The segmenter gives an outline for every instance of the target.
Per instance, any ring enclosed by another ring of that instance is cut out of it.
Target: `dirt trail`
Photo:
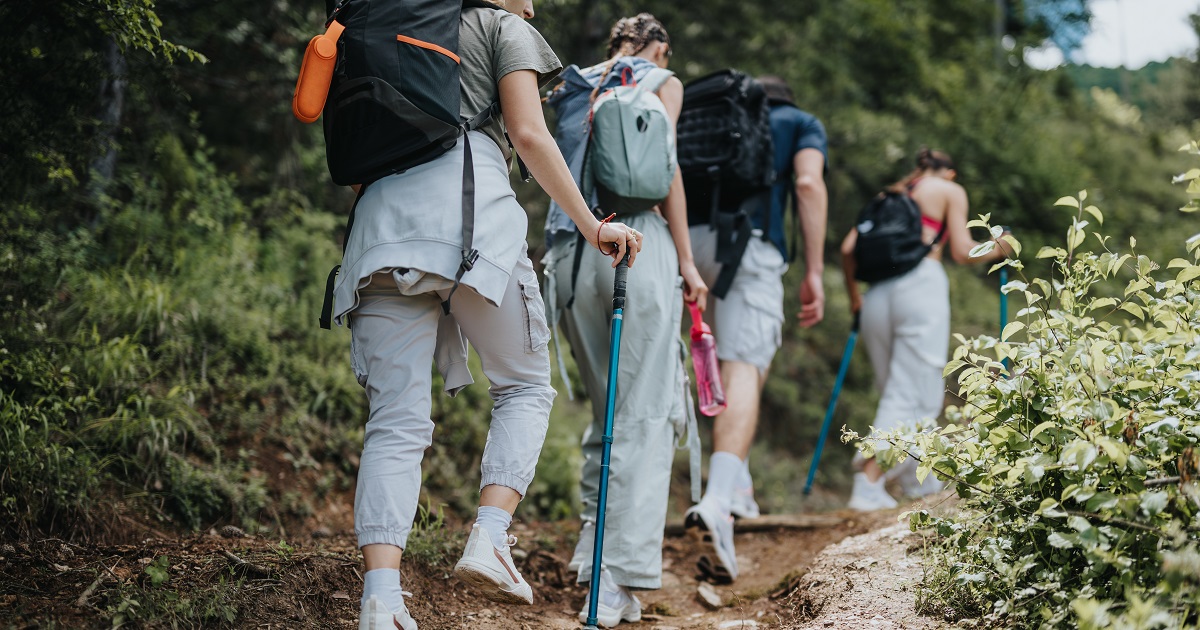
[[[355,628],[361,587],[360,560],[351,532],[323,532],[284,544],[225,532],[183,538],[146,540],[132,545],[77,545],[54,539],[0,544],[0,628],[64,627],[79,628],[113,627],[113,617],[123,614],[132,627],[335,628]],[[895,542],[895,511],[869,514],[837,513],[843,520],[835,526],[739,533],[736,538],[741,576],[734,585],[714,587],[722,605],[715,610],[702,603],[696,592],[701,580],[695,568],[695,551],[686,536],[667,536],[664,552],[664,588],[639,594],[646,610],[643,622],[620,627],[651,629],[873,627],[856,616],[853,622],[803,626],[818,599],[826,612],[852,605],[830,587],[833,575],[844,575],[857,587],[856,570],[882,579],[894,560],[887,548],[895,548],[903,558],[905,544]],[[441,558],[431,563],[405,562],[404,587],[413,594],[408,603],[422,630],[576,629],[585,592],[564,569],[573,544],[573,532],[564,524],[517,524],[513,531],[521,540],[519,565],[537,593],[533,607],[503,606],[481,600],[474,591],[449,575],[457,552],[448,544]],[[883,529],[871,544],[849,537]],[[816,560],[817,572],[804,575]],[[818,554],[829,547],[838,555]],[[877,560],[858,568],[865,558]],[[918,625],[880,627],[927,627]]]

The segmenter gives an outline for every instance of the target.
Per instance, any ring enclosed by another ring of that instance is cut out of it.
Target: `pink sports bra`
[[[947,233],[943,232],[944,222],[935,219],[922,214],[921,219],[922,225],[933,230],[941,235],[940,241],[945,241],[949,237]],[[924,177],[918,177],[908,184],[907,188],[910,196],[917,185]]]

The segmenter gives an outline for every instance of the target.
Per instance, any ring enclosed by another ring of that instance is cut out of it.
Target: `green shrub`
[[[1104,217],[1083,192],[1057,202],[1074,212],[1065,247],[1044,247],[1037,256],[1054,262],[1051,278],[1025,279],[1019,260],[1004,262],[1023,276],[1005,286],[1005,291],[1024,295],[1027,305],[998,337],[962,338],[945,374],[957,373],[965,405],[948,410],[949,426],[929,433],[898,432],[884,436],[889,444],[875,453],[865,442],[863,448],[885,464],[923,453],[918,472],[954,480],[961,500],[956,514],[940,518],[922,510],[908,514],[913,528],[934,528],[939,539],[932,565],[944,567],[925,583],[920,598],[928,610],[950,605],[966,617],[982,602],[986,627],[1089,628],[1194,628],[1200,616],[1200,234],[1186,241],[1187,258],[1176,258],[1162,266],[1137,252],[1132,238],[1126,251],[1090,228]],[[1200,193],[1200,169],[1184,175],[1191,193]],[[991,229],[986,216],[971,224]],[[1195,143],[1184,148],[1200,155]],[[942,588],[949,578],[957,588]]]

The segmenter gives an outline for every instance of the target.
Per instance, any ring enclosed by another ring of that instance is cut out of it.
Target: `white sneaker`
[[[505,603],[532,604],[533,600],[532,588],[523,578],[515,566],[509,548],[517,543],[516,536],[508,536],[504,546],[498,549],[493,545],[488,531],[474,524],[463,555],[454,568],[455,575],[460,579],[479,588],[484,596],[494,601]]]
[[[594,546],[594,533],[595,523],[590,520],[584,520],[579,537],[574,551],[572,557],[567,566],[568,571],[578,573],[581,567],[584,558],[590,557]]]
[[[623,621],[632,622],[637,622],[641,620],[641,601],[625,587],[617,585],[608,570],[602,568],[599,589],[599,594],[597,608],[597,624],[604,627],[614,627]],[[590,591],[578,616],[581,623],[587,623],[590,600]]]
[[[760,515],[759,507],[754,498],[754,490],[752,485],[745,488],[735,489],[730,512],[735,518],[748,519],[758,518]]]
[[[855,473],[852,493],[848,505],[850,509],[864,512],[897,508],[898,504],[896,500],[888,494],[884,486],[886,478],[882,476],[875,482],[870,482],[864,472]]]
[[[360,615],[359,630],[418,630],[417,625],[403,604],[400,611],[391,611],[373,595],[361,606]]]
[[[685,513],[685,530],[693,540],[711,547],[713,554],[703,554],[699,559],[697,565],[701,572],[719,583],[728,583],[736,579],[738,572],[736,556],[733,539],[733,516],[719,507],[715,501],[703,500]]]

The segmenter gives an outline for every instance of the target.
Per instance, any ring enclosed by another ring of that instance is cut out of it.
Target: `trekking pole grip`
[[[613,311],[623,309],[625,305],[627,280],[628,270],[629,254],[627,253],[618,264],[615,273],[615,278],[613,298]]]

